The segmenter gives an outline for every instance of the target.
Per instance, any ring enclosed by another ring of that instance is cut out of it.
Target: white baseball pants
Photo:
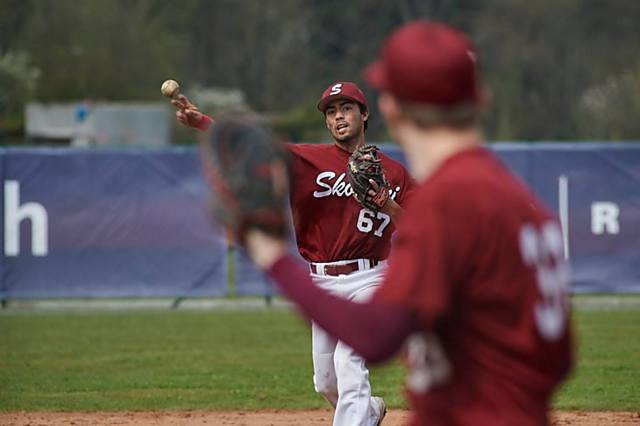
[[[369,381],[369,372],[363,359],[344,343],[334,338],[313,322],[312,327],[312,348],[315,390],[326,398],[335,409],[333,426],[376,426],[380,415],[378,405],[371,397],[371,387]],[[311,275],[315,283],[321,287],[340,297],[357,302],[364,302],[370,298],[378,285],[380,285],[387,262],[383,262],[372,269],[354,272],[348,275],[332,276]]]

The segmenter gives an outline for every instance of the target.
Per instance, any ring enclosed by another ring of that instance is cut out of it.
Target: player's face
[[[340,142],[347,142],[360,136],[364,131],[364,123],[368,115],[368,111],[361,112],[358,104],[352,101],[343,99],[340,99],[330,102],[325,110],[325,121],[327,127],[335,141]]]

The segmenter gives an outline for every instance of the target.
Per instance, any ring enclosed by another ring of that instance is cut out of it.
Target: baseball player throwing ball
[[[237,176],[229,170],[226,179],[237,199],[235,215],[247,219],[240,232],[252,258],[311,319],[370,361],[384,361],[404,347],[408,369],[406,383],[413,413],[411,425],[547,425],[551,395],[570,369],[572,361],[567,268],[564,262],[562,238],[558,224],[543,205],[481,144],[480,116],[485,102],[477,71],[475,50],[465,35],[444,24],[417,21],[398,29],[386,42],[379,60],[366,69],[367,81],[381,92],[378,104],[390,131],[405,151],[411,168],[419,183],[399,221],[399,231],[384,280],[371,299],[365,302],[336,296],[339,286],[313,285],[303,265],[288,253],[284,234],[270,231],[254,213],[268,211],[272,217],[283,217],[283,209],[272,202],[279,196],[275,183],[283,180],[286,159],[273,149],[261,157],[262,169],[273,170],[258,181],[244,178],[243,185],[264,187],[260,199],[238,191]],[[208,140],[212,159],[227,137],[221,134]],[[268,138],[248,137],[255,146],[266,146]]]
[[[356,302],[367,301],[381,281],[390,249],[390,238],[395,229],[394,224],[413,184],[412,178],[401,165],[371,146],[365,146],[365,131],[369,114],[368,103],[362,91],[353,82],[335,82],[321,94],[317,107],[324,114],[325,122],[334,142],[330,144],[287,144],[292,180],[289,196],[299,253],[308,263],[306,269],[315,284],[339,298]],[[349,346],[314,322],[312,328],[313,381],[316,391],[322,394],[335,409],[333,424],[337,426],[365,426],[380,425],[386,409],[383,398],[372,397],[367,368],[363,359]],[[223,134],[233,134],[237,126],[224,126],[225,132],[209,117],[203,114],[184,95],[178,95],[172,102],[177,109],[177,119],[187,126],[204,130],[209,128],[224,141]],[[232,145],[225,147],[225,160],[218,163],[225,171],[209,176],[215,186],[226,174],[243,173],[250,175],[252,170],[233,162],[252,150],[248,148],[252,137],[238,137],[238,143],[246,143],[245,149],[236,152]],[[266,228],[271,231],[282,227],[277,221]],[[226,218],[239,216],[228,212]],[[332,306],[326,306],[327,313],[332,312]],[[247,194],[247,187],[238,190]],[[226,193],[226,200],[235,195]]]

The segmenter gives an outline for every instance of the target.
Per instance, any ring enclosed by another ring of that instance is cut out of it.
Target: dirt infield
[[[331,412],[327,410],[301,411],[286,411],[268,411],[248,412],[244,411],[212,412],[197,411],[189,412],[102,412],[80,413],[40,412],[22,412],[0,413],[0,424],[7,426],[43,426],[62,425],[85,426],[89,425],[124,426],[134,425],[139,426],[178,426],[209,425],[232,426],[326,426],[331,424]],[[640,412],[555,412],[553,418],[552,425],[596,426],[640,425]],[[383,426],[400,426],[406,424],[409,414],[405,411],[393,410],[388,413]]]

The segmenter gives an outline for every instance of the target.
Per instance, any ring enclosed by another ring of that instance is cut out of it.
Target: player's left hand
[[[364,145],[354,151],[349,158],[347,165],[347,175],[356,199],[362,206],[376,212],[383,209],[389,198],[389,193],[386,180],[380,159],[378,156],[378,148],[373,145]],[[376,183],[375,188],[371,184],[372,181]]]

